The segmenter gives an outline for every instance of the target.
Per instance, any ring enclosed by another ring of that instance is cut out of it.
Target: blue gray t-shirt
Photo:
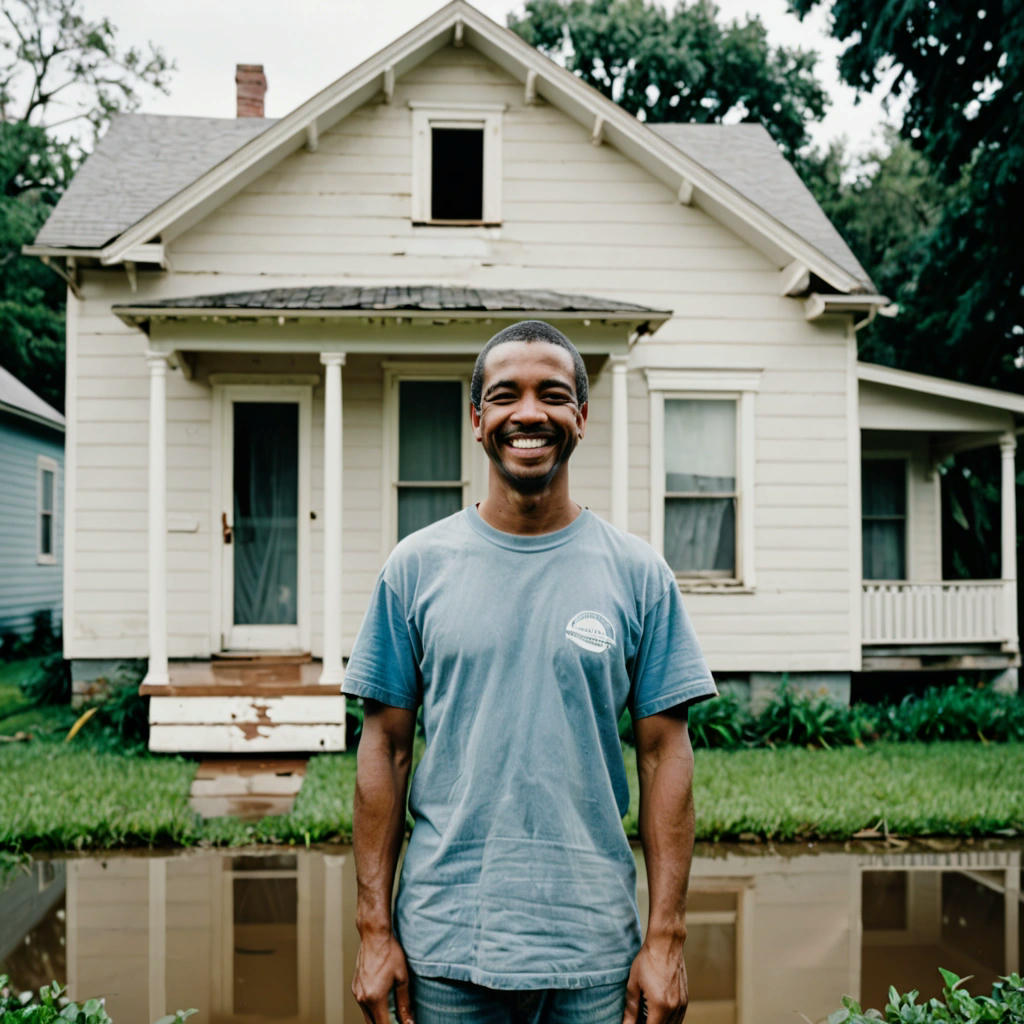
[[[396,907],[396,929],[413,971],[504,989],[577,988],[623,981],[640,944],[633,857],[621,823],[630,799],[616,723],[625,707],[639,718],[716,694],[670,569],[649,546],[584,510],[567,528],[541,536],[509,535],[487,525],[473,506],[408,537],[396,547],[381,574],[345,673],[344,692],[411,710],[422,704],[426,745],[409,793],[414,826],[404,861]]]

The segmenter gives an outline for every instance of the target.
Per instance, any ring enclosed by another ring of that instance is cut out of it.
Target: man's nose
[[[547,417],[547,411],[544,405],[536,396],[529,394],[523,394],[516,406],[515,415],[516,421],[525,424],[534,424],[545,421]]]

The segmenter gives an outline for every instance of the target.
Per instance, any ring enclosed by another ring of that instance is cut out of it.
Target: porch
[[[861,516],[863,578],[859,604],[864,671],[962,669],[1014,669],[1020,664],[1017,615],[1016,460],[1018,421],[1024,414],[1024,397],[867,364],[859,364],[862,453]],[[1000,579],[944,579],[940,466],[956,453],[988,446],[998,447],[1000,458]]]
[[[633,341],[658,327],[670,314],[630,303],[543,291],[510,291],[420,286],[381,288],[327,286],[192,297],[114,307],[119,318],[148,335],[149,400],[148,499],[148,669],[140,691],[150,697],[151,749],[163,752],[292,753],[344,749],[343,667],[380,564],[399,537],[481,496],[480,457],[468,426],[468,388],[473,359],[488,336],[519,319],[542,318],[567,326],[594,375],[609,367],[613,436],[610,464],[611,519],[627,526],[628,425],[625,366]],[[193,594],[203,587],[211,595],[208,622],[193,614],[190,635],[172,625],[184,618],[174,559],[176,549],[189,555]],[[209,448],[200,453],[193,444],[185,471],[179,409],[191,403],[209,423]],[[178,452],[169,478],[168,447]]]

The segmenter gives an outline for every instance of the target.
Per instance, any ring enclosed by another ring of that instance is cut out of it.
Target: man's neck
[[[582,511],[580,506],[570,498],[566,481],[558,481],[546,490],[533,494],[524,494],[511,488],[504,481],[491,478],[488,496],[478,506],[479,515],[489,525],[505,533],[524,535],[537,535],[555,532],[571,524]]]

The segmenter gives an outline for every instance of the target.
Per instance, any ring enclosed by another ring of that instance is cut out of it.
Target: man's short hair
[[[502,344],[512,342],[545,342],[559,346],[569,352],[573,361],[575,376],[575,390],[577,403],[581,406],[588,401],[588,376],[581,354],[569,339],[559,330],[546,322],[538,320],[524,320],[508,326],[490,338],[478,355],[472,372],[470,395],[473,406],[479,411],[481,406],[484,366],[488,355],[492,349]]]

